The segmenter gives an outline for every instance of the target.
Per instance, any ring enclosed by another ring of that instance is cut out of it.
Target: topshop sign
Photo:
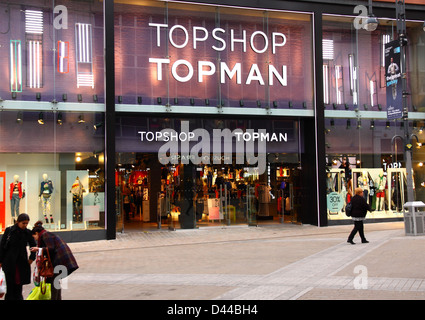
[[[287,38],[283,33],[273,32],[269,35],[261,31],[256,31],[249,35],[247,30],[242,30],[241,35],[237,36],[234,29],[226,30],[222,28],[215,28],[211,31],[204,27],[198,26],[193,26],[190,31],[185,27],[181,25],[174,25],[170,27],[168,24],[153,23],[149,23],[149,27],[154,28],[156,43],[157,48],[164,44],[161,35],[163,30],[168,30],[168,41],[171,46],[177,49],[191,49],[196,50],[199,46],[211,43],[210,48],[218,53],[228,50],[231,52],[242,50],[245,54],[249,49],[256,54],[271,52],[271,54],[276,55],[279,49],[285,46]],[[149,62],[155,66],[157,73],[157,81],[163,81],[163,68],[171,66],[171,74],[176,81],[181,82],[187,82],[195,79],[200,83],[204,81],[205,77],[214,76],[218,72],[221,85],[226,83],[227,79],[235,79],[238,86],[243,83],[248,85],[254,82],[264,86],[267,83],[272,86],[276,84],[282,86],[287,86],[287,65],[277,66],[270,64],[267,67],[267,74],[263,74],[258,64],[254,63],[247,67],[249,71],[242,69],[246,67],[239,60],[230,65],[224,61],[217,62],[200,60],[194,63],[184,59],[180,59],[173,62],[167,58],[150,57]],[[197,75],[194,74],[197,69]],[[246,75],[244,79],[241,78]]]

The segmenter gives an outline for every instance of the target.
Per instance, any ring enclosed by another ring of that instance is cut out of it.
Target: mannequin
[[[72,185],[70,192],[73,194],[73,210],[74,212],[73,217],[73,221],[76,222],[82,222],[82,205],[84,188],[78,176]]]
[[[41,203],[44,217],[46,223],[49,223],[48,216],[50,216],[50,223],[54,223],[51,211],[51,203],[53,191],[53,184],[52,182],[49,178],[48,180],[48,176],[45,172],[42,177],[43,177],[43,181],[41,183],[40,188],[39,199]]]
[[[19,213],[20,200],[25,196],[25,191],[22,182],[19,181],[19,175],[14,175],[14,180],[10,185],[10,189],[11,211],[11,216],[13,219],[14,224],[16,219],[18,217]]]
[[[333,181],[332,176],[330,172],[328,172],[327,175],[326,186],[326,190],[327,194],[331,193],[333,190],[334,192],[333,187]]]
[[[385,191],[386,182],[386,178],[382,172],[381,172],[378,177],[375,181],[376,193],[376,210],[381,211],[385,210],[384,209]]]
[[[358,179],[358,185],[363,191],[363,196],[368,203],[369,203],[369,196],[368,198],[369,190],[368,175],[366,171],[363,171],[361,175]]]

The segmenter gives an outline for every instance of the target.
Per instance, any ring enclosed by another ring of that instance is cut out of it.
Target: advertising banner
[[[385,45],[386,90],[387,104],[387,119],[390,120],[402,118],[403,109],[402,104],[402,94],[401,75],[400,62],[401,50],[398,39],[390,42]]]

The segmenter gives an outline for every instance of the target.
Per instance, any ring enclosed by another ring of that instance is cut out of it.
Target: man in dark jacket
[[[354,222],[354,227],[349,236],[347,242],[354,245],[353,239],[358,231],[361,238],[362,243],[368,243],[364,235],[364,229],[363,222],[365,219],[367,211],[372,211],[370,205],[366,201],[363,196],[363,190],[360,188],[355,188],[355,195],[351,199],[352,207],[352,211],[351,216]]]
[[[29,260],[26,247],[28,245],[35,248],[36,244],[31,234],[31,231],[27,229],[29,218],[27,214],[23,213],[18,216],[16,224],[6,229],[1,240],[0,247],[0,267],[2,267],[6,277],[7,292],[5,296],[5,300],[23,300],[22,289],[23,289],[23,285],[31,283],[31,271],[30,264],[35,260],[35,253],[31,253]]]

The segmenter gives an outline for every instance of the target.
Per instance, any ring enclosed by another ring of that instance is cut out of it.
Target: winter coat
[[[13,225],[13,226],[6,228],[0,243],[0,263],[2,264],[2,268],[5,273],[6,279],[13,279],[23,285],[31,283],[31,268],[28,260],[27,245],[34,248],[36,245],[35,241],[31,234],[31,230],[19,228],[17,224]],[[36,253],[31,253],[29,259],[34,261]],[[16,275],[16,271],[20,272]]]
[[[351,198],[352,208],[351,218],[363,218],[367,215],[367,211],[371,211],[371,207],[370,206],[366,201],[363,196],[357,195],[356,195]]]
[[[67,275],[61,274],[62,278],[70,274],[79,268],[75,258],[72,253],[69,247],[61,238],[54,234],[45,230],[44,230],[39,233],[38,245],[39,247],[48,248],[50,257],[53,267],[60,265],[64,266],[67,270]],[[63,272],[59,270],[59,273]]]

